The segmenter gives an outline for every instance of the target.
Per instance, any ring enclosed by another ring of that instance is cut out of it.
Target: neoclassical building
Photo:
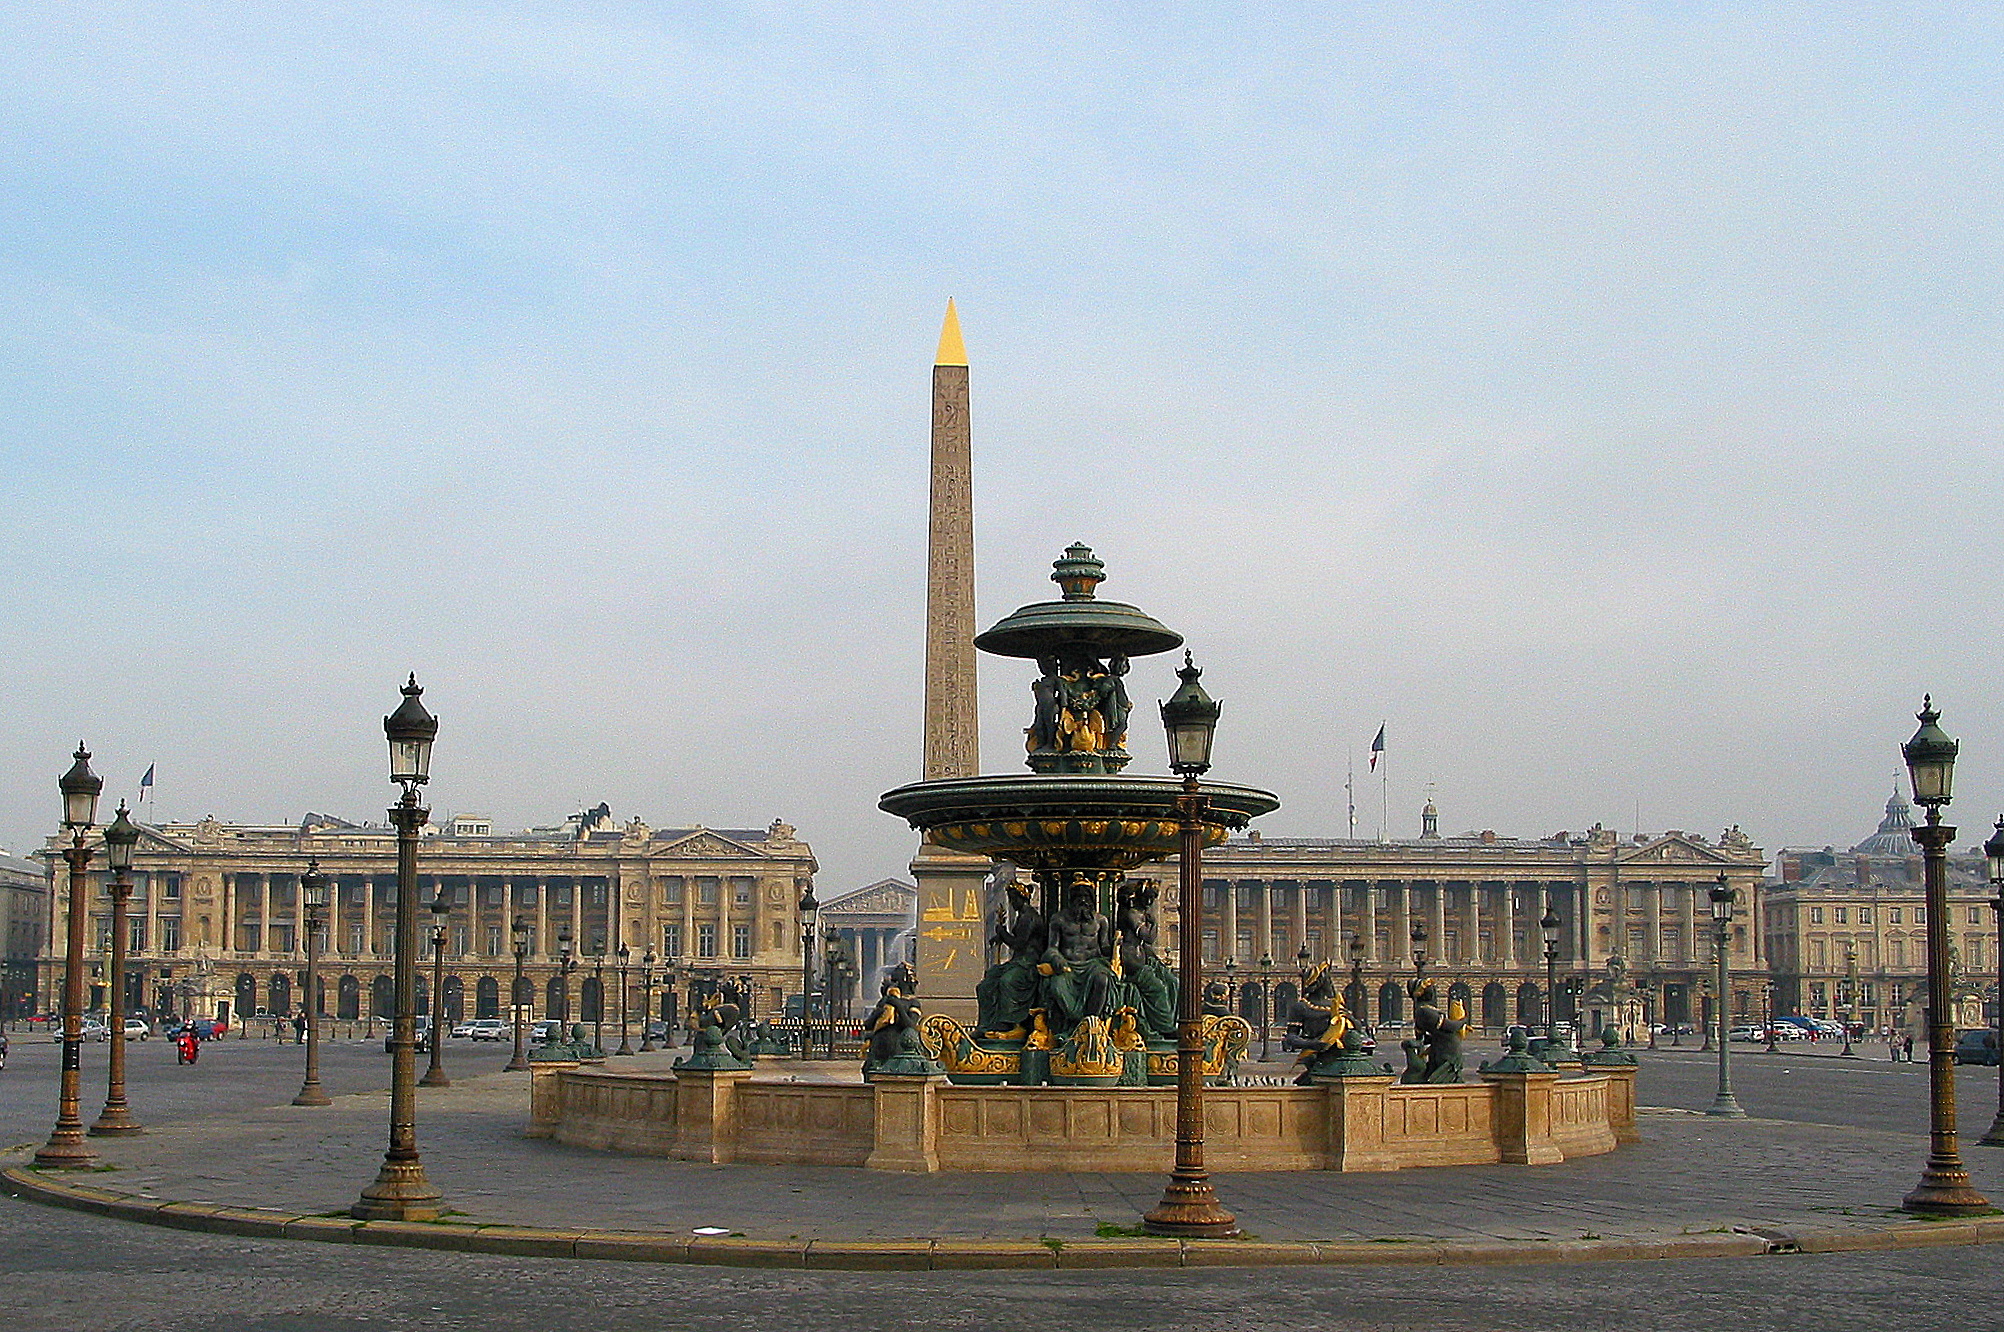
[[[1363,940],[1363,995],[1347,990],[1347,1003],[1377,1024],[1405,1021],[1414,924],[1427,931],[1428,974],[1465,1003],[1472,1024],[1489,1029],[1542,1021],[1546,971],[1540,920],[1549,904],[1561,919],[1557,968],[1560,1017],[1582,1017],[1590,1030],[1604,1021],[1639,1022],[1644,1008],[1654,1020],[1686,1024],[1708,1014],[1713,930],[1708,892],[1722,873],[1738,893],[1730,956],[1733,1016],[1757,1016],[1767,964],[1759,929],[1765,856],[1737,827],[1715,839],[1680,831],[1623,838],[1601,827],[1529,841],[1485,832],[1443,837],[1430,801],[1417,839],[1384,841],[1243,835],[1205,853],[1204,955],[1210,977],[1231,975],[1241,994],[1241,1011],[1255,1012],[1259,1002],[1258,959],[1270,957],[1276,1009],[1283,1015],[1292,1001],[1299,949],[1350,974],[1352,936]],[[1165,909],[1176,901],[1174,861],[1140,873],[1160,881]],[[1165,911],[1165,932],[1173,937],[1173,909]]]
[[[1847,850],[1786,848],[1777,855],[1775,879],[1767,887],[1764,926],[1775,971],[1777,1012],[1861,1023],[1869,1029],[1892,1026],[1919,1031],[1927,989],[1926,912],[1919,846],[1912,840],[1913,808],[1896,789],[1875,832]],[[1981,1025],[1984,995],[1995,995],[1997,927],[1984,857],[1975,848],[1992,829],[1980,823],[1974,835],[1964,834],[1969,849],[1948,857],[1949,931],[1954,952],[1956,1021],[1959,1026]]]
[[[0,940],[0,1021],[28,1017],[36,996],[35,977],[47,930],[46,883],[44,866],[32,861],[0,853]]]
[[[526,923],[530,950],[526,971],[533,1013],[591,1021],[603,996],[607,1020],[617,1020],[617,946],[629,949],[630,1014],[640,1017],[639,963],[647,949],[674,966],[673,984],[656,983],[656,1012],[673,1020],[691,992],[723,977],[748,978],[758,1011],[776,1014],[800,985],[799,899],[817,869],[811,849],[781,820],[762,830],[651,827],[636,818],[619,827],[603,804],[553,827],[497,836],[487,819],[463,815],[425,833],[419,853],[421,922],[427,938],[436,918],[429,906],[444,894],[448,1017],[504,1016],[514,968],[513,922]],[[299,1005],[306,925],[300,877],[313,859],[333,884],[321,970],[326,1013],[345,1020],[387,1016],[391,1005],[396,881],[396,831],[309,813],[297,826],[253,826],[204,821],[145,826],[134,859],[126,1001],[157,1011],[219,1015],[291,1012]],[[42,948],[36,978],[38,1004],[51,1008],[60,990],[68,876],[52,839]],[[100,853],[91,876],[94,959],[93,1007],[103,1002],[110,908]],[[561,963],[565,939],[574,962],[568,970]]]

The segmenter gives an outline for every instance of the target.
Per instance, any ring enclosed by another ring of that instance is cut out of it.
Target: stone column
[[[539,962],[548,962],[552,955],[546,886],[546,881],[542,875],[532,877],[529,881],[535,898],[535,914],[534,918],[535,940],[534,955]]]
[[[1680,930],[1679,956],[1676,960],[1680,963],[1694,963],[1699,955],[1696,949],[1697,911],[1696,902],[1699,889],[1696,883],[1683,883],[1679,894]]]
[[[1309,922],[1308,897],[1311,890],[1306,880],[1296,880],[1293,901],[1293,921],[1294,947],[1297,954],[1300,947],[1307,942]]]
[[[1432,936],[1432,949],[1435,957],[1445,960],[1446,925],[1446,881],[1435,879],[1431,886],[1430,923],[1428,927]]]
[[[1359,927],[1366,946],[1366,963],[1379,962],[1377,942],[1378,910],[1381,890],[1375,881],[1366,881],[1363,887],[1363,903],[1362,916]]]
[[[588,949],[590,941],[585,937],[583,908],[584,898],[584,878],[580,875],[572,875],[570,879],[569,931],[572,939],[574,955],[582,959]],[[726,889],[720,885],[720,898]],[[720,956],[723,950],[723,945],[720,940]]]
[[[1221,928],[1221,950],[1218,961],[1237,958],[1239,891],[1237,881],[1226,881],[1224,916]]]
[[[1502,883],[1498,930],[1500,941],[1498,956],[1503,969],[1514,971],[1520,963],[1515,944],[1515,883],[1508,881]]]
[[[1389,943],[1395,968],[1401,968],[1409,962],[1411,923],[1411,882],[1391,881],[1397,884],[1398,903],[1394,917],[1394,936]]]
[[[1644,915],[1644,961],[1650,968],[1657,964],[1661,956],[1661,933],[1660,929],[1662,897],[1662,886],[1660,882],[1652,882],[1644,886],[1642,893],[1642,907]]]
[[[1271,956],[1273,949],[1273,912],[1272,908],[1273,884],[1271,880],[1253,881],[1253,887],[1258,896],[1258,950],[1253,957],[1245,960],[1256,963],[1260,956]]]
[[[375,929],[377,902],[376,895],[376,880],[374,875],[363,875],[362,882],[363,925],[362,956],[370,959],[376,955],[375,942]]]

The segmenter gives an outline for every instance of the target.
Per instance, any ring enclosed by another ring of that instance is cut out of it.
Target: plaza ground
[[[0,1242],[21,1327],[558,1327],[740,1327],[815,1319],[831,1327],[990,1326],[1053,1314],[1061,1325],[1255,1327],[1689,1327],[1728,1319],[1749,1327],[1981,1326],[1990,1307],[1984,1247],[1623,1263],[1110,1271],[844,1273],[538,1260],[236,1238],[159,1229],[6,1200],[0,1203]],[[1219,1189],[1261,1239],[1367,1237],[1394,1249],[1435,1240],[1495,1238],[1525,1248],[1586,1236],[1661,1235],[1722,1227],[1867,1231],[1910,1224],[1894,1208],[1925,1160],[1925,1068],[1796,1047],[1774,1057],[1736,1046],[1735,1079],[1753,1120],[1719,1121],[1696,1115],[1713,1092],[1710,1058],[1691,1050],[1644,1053],[1642,1145],[1545,1170],[1489,1167],[1367,1175],[1225,1176]],[[906,1177],[870,1172],[705,1167],[614,1157],[521,1139],[525,1076],[494,1074],[507,1050],[458,1042],[447,1057],[461,1085],[421,1095],[419,1125],[428,1168],[452,1206],[480,1220],[685,1230],[705,1223],[757,1235],[1024,1237],[1089,1244],[1102,1226],[1128,1226],[1159,1191],[1159,1178],[1128,1175]],[[280,1106],[298,1086],[299,1050],[256,1040],[214,1045],[188,1070],[157,1040],[132,1049],[132,1094],[149,1136],[103,1147],[120,1168],[91,1179],[122,1191],[327,1211],[343,1207],[373,1174],[383,1140],[387,1062],[379,1042],[330,1046],[323,1073],[337,1105],[321,1112]],[[0,1142],[13,1147],[45,1137],[53,1103],[54,1046],[18,1039],[0,1083]],[[1966,1069],[1960,1080],[1966,1143],[1984,1129],[1996,1104],[1995,1070]],[[2004,1151],[1965,1147],[1979,1187],[2004,1196]],[[101,1047],[91,1047],[86,1066],[101,1079]]]

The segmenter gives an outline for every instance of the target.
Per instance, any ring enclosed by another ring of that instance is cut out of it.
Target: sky
[[[308,810],[379,821],[392,796],[380,720],[413,670],[440,720],[430,800],[520,829],[599,803],[657,826],[794,824],[819,855],[823,895],[904,872],[914,840],[875,800],[919,773],[930,364],[947,298],[956,300],[971,361],[979,619],[1051,596],[1050,560],[1084,540],[1108,563],[1102,597],[1135,603],[1186,636],[1224,708],[1214,776],[1277,791],[1269,835],[1346,835],[1345,773],[1355,765],[1359,835],[1414,836],[1429,791],[1446,832],[1743,828],[1761,846],[1851,844],[1873,830],[1925,691],[1963,747],[1951,820],[1978,842],[2004,804],[2000,573],[2004,14],[1989,6],[1790,4],[1049,5],[117,3],[0,12],[0,662],[12,700],[0,729],[0,843],[30,850],[54,828],[70,749],[87,739],[111,804],[157,764],[156,816],[291,823]],[[981,663],[983,768],[1019,772],[1032,666],[992,657]],[[1176,684],[1164,656],[1134,663],[1136,773],[1165,767],[1152,705]],[[1383,780],[1365,751],[1386,725]]]

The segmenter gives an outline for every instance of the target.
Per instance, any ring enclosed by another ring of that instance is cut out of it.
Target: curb
[[[144,1198],[86,1185],[16,1165],[0,1170],[10,1196],[132,1222],[239,1237],[343,1243],[517,1256],[812,1270],[888,1271],[1177,1267],[1536,1265],[1556,1263],[1686,1259],[1877,1251],[2004,1242],[2004,1218],[1933,1222],[1913,1221],[1875,1230],[1795,1232],[1745,1230],[1636,1239],[1545,1241],[1444,1241],[1399,1237],[1367,1241],[1297,1242],[1162,1240],[1003,1241],[907,1240],[881,1241],[775,1241],[612,1230],[556,1229],[450,1221],[418,1223],[303,1215],[276,1209]]]

